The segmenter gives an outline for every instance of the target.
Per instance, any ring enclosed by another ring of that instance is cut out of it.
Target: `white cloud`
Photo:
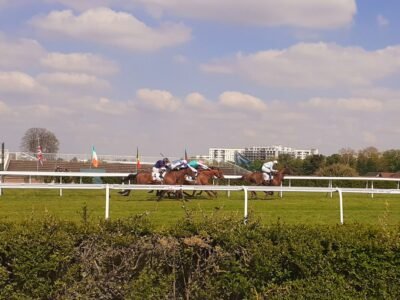
[[[181,104],[180,100],[174,97],[170,92],[162,90],[141,89],[137,91],[137,99],[147,107],[158,110],[170,112],[175,111],[179,108]]]
[[[57,87],[65,89],[76,89],[79,93],[83,90],[102,90],[110,88],[109,83],[105,80],[97,78],[97,77],[82,73],[66,73],[58,72],[56,73],[44,73],[37,76],[37,80],[41,83],[53,88]]]
[[[250,95],[232,91],[228,91],[221,94],[219,98],[219,103],[223,106],[237,110],[241,110],[261,112],[267,110],[267,105],[260,99]]]
[[[4,102],[0,100],[0,115],[4,114],[5,115],[9,113],[10,113],[11,110],[9,106]]]
[[[0,93],[24,94],[35,94],[44,92],[45,90],[34,78],[27,74],[20,72],[0,72]]]
[[[67,54],[61,53],[49,53],[47,56],[42,58],[41,61],[42,65],[46,67],[51,69],[64,71],[69,72],[87,73],[91,74],[100,75],[107,75],[114,74],[118,71],[118,67],[116,63],[112,61],[106,59],[98,55],[93,54],[89,53],[71,53]]]
[[[359,98],[340,98],[336,99],[322,98],[315,97],[308,100],[303,105],[310,107],[327,109],[332,110],[337,109],[341,109],[351,111],[376,112],[382,110],[384,105],[381,101],[375,99]]]
[[[10,39],[6,37],[0,33],[0,67],[15,70],[15,68],[19,68],[34,65],[38,62],[36,61],[45,54],[45,50],[42,47],[37,41],[29,39]]]
[[[305,88],[324,88],[370,86],[374,81],[382,79],[400,71],[400,46],[395,46],[373,51],[368,51],[358,47],[342,47],[336,44],[316,43],[300,43],[283,50],[268,50],[247,55],[239,54],[234,58],[217,61],[202,66],[203,71],[241,76],[265,86]]]
[[[130,112],[134,110],[135,110],[134,105],[130,102],[121,102],[113,101],[107,98],[102,97],[91,106],[95,110],[106,114],[115,115],[122,115]]]
[[[351,24],[357,9],[355,0],[278,0],[249,0],[245,1],[241,0],[221,0],[217,1],[213,0],[136,0],[133,2],[140,2],[146,6],[155,16],[160,16],[164,11],[170,13],[188,18],[193,18],[211,20],[222,22],[243,24],[261,26],[291,26],[308,28],[325,29],[335,28],[345,26]]]
[[[170,47],[182,44],[188,41],[191,37],[191,32],[189,28],[181,24],[167,23],[163,24],[158,28],[152,28],[137,19],[133,15],[123,12],[117,12],[107,8],[96,8],[84,12],[76,17],[71,10],[54,11],[44,17],[38,16],[31,21],[34,27],[42,31],[66,36],[77,39],[105,44],[111,46],[115,46],[134,51],[151,51],[166,47]]]
[[[211,104],[202,94],[195,92],[188,94],[185,99],[185,104],[189,107],[193,107],[191,108],[206,110],[210,108]]]
[[[389,20],[382,15],[380,13],[377,17],[377,23],[380,27],[384,27],[389,25]]]

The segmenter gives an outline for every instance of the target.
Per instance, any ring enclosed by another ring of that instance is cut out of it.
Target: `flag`
[[[237,151],[236,150],[234,159],[236,164],[241,165],[245,165],[246,167],[250,167],[249,166],[251,162],[250,160],[243,155]]]
[[[41,165],[42,167],[43,165],[43,155],[41,146],[39,144],[37,151],[37,157],[38,161]]]
[[[185,148],[185,153],[184,158],[187,162],[188,161],[188,157],[186,149]]]
[[[136,164],[138,170],[141,166],[139,156],[138,146],[137,148],[136,161]]]
[[[94,147],[93,145],[92,150],[92,160],[91,162],[93,167],[97,168],[99,164],[98,158]]]

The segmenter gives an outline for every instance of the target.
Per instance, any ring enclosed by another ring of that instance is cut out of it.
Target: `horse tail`
[[[136,176],[137,178],[138,173],[133,173],[135,174],[130,174],[126,177],[122,179],[122,181],[125,185],[126,184],[130,182],[135,182],[136,180]]]

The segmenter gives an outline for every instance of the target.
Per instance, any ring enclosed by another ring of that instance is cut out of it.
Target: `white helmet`
[[[274,160],[273,163],[276,164],[279,162],[276,160]]]

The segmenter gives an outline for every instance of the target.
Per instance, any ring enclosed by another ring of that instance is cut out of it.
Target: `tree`
[[[355,167],[356,163],[356,151],[350,148],[343,148],[339,150],[340,159],[340,163],[348,165],[352,167]]]
[[[388,150],[384,152],[383,152],[381,160],[382,162],[383,168],[385,171],[394,172],[399,172],[400,170],[400,150],[391,149],[393,150]]]
[[[369,172],[375,172],[382,171],[382,166],[381,168],[379,164],[380,162],[380,154],[376,147],[368,147],[358,152],[357,163],[357,170],[359,174],[363,175]]]
[[[325,176],[344,177],[350,177],[357,176],[358,174],[356,170],[347,164],[336,163],[328,166],[324,166],[319,169],[316,171],[315,175],[320,176]]]
[[[303,173],[303,160],[299,158],[295,158],[291,155],[289,154],[280,154],[279,157],[279,167],[284,167],[289,169],[291,175],[302,175]]]
[[[59,149],[59,142],[57,138],[54,133],[44,128],[29,128],[25,133],[21,141],[21,150],[27,152],[31,152],[36,153],[39,145],[41,146],[43,153],[57,153]]]
[[[303,162],[303,169],[304,175],[312,175],[320,168],[324,166],[325,162],[325,156],[321,155],[313,155],[305,158]]]

